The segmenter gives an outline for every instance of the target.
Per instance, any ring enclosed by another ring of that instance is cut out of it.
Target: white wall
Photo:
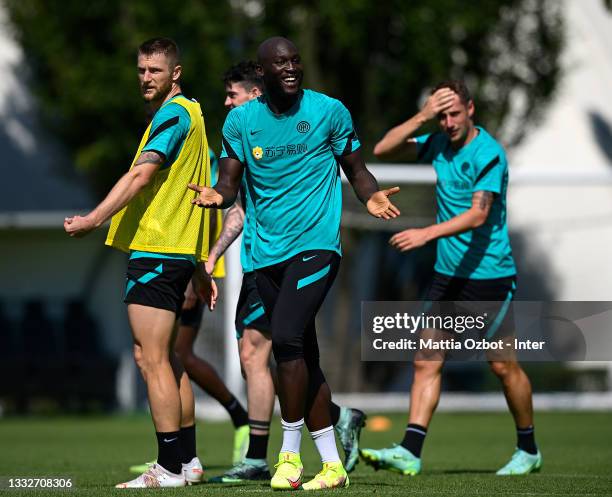
[[[510,153],[510,174],[525,170],[545,172],[561,176],[565,173],[594,173],[612,170],[610,151],[612,147],[612,14],[605,9],[603,0],[565,0],[566,46],[562,59],[563,79],[555,99],[546,112],[543,121],[531,131],[527,139]],[[509,226],[528,235],[528,250],[545,254],[551,269],[550,277],[556,282],[556,299],[561,300],[612,300],[612,262],[612,185],[581,186],[578,180],[574,186],[561,187],[523,186],[508,189]]]

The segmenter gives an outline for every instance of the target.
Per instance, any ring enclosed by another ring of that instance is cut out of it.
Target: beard
[[[156,88],[147,88],[147,92],[143,91],[143,98],[145,102],[150,103],[154,103],[159,101],[163,101],[170,92],[172,88],[172,83],[171,81],[166,84],[160,86]],[[152,92],[148,90],[153,90]]]

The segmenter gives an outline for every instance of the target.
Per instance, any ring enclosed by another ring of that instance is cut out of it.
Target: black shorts
[[[236,338],[241,340],[245,328],[251,328],[266,334],[270,334],[270,324],[267,317],[264,306],[258,291],[256,281],[256,276],[254,272],[245,272],[243,276],[240,293],[237,305],[235,321],[236,333]]]
[[[203,302],[198,299],[195,305],[191,309],[183,310],[180,316],[180,325],[194,328],[197,332],[200,326],[205,306]]]
[[[274,356],[277,363],[303,358],[310,368],[318,368],[319,352],[316,336],[315,317],[335,279],[339,267],[340,257],[336,252],[325,250],[308,250],[275,265],[256,270],[256,283],[270,321],[270,329]]]
[[[146,306],[169,310],[180,316],[186,288],[194,272],[194,264],[190,261],[178,259],[164,259],[144,257],[129,260],[128,264],[125,297],[124,302],[128,304],[138,304]]]
[[[436,272],[425,299],[429,306],[439,310],[443,314],[462,314],[466,311],[472,314],[485,314],[487,325],[482,334],[486,338],[509,336],[514,333],[514,318],[510,308],[510,304],[516,291],[516,276],[494,279],[486,279],[482,280],[452,277]],[[478,302],[478,305],[461,304],[461,309],[457,309],[455,305],[449,307],[443,304],[434,304],[445,301],[462,302]]]

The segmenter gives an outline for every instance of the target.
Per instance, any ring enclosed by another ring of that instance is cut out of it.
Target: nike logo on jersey
[[[254,135],[259,132],[263,130],[261,129],[257,129],[255,130],[251,130],[250,133],[252,135]]]
[[[317,257],[319,256],[317,255],[313,255],[308,257],[304,256],[302,260],[305,262]]]

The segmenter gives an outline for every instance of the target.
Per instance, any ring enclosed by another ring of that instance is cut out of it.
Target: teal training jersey
[[[213,150],[209,147],[210,168],[211,172],[211,185],[214,186],[218,180],[219,168],[218,160]]]
[[[340,238],[340,225],[342,198],[339,165],[336,158],[353,152],[360,147],[349,112],[340,101],[311,90],[303,90],[294,106],[282,115],[275,115],[267,105],[264,95],[230,111],[223,126],[223,149],[220,158],[231,157],[245,164],[247,191],[253,203],[253,214],[251,227],[252,243],[252,268],[256,269],[279,263],[303,251],[319,249],[334,251],[341,255]]]
[[[251,272],[255,269],[253,267],[252,256],[253,230],[254,220],[254,207],[251,196],[248,193],[248,188],[245,179],[243,178],[241,189],[242,204],[245,215],[243,224],[242,241],[240,258],[242,269],[244,273]]]
[[[436,271],[445,275],[463,278],[478,279],[491,279],[507,277],[515,275],[516,271],[509,239],[506,218],[506,197],[508,182],[508,169],[505,153],[501,145],[481,127],[477,127],[478,135],[465,146],[456,151],[452,149],[447,135],[443,133],[428,134],[416,137],[419,162],[432,163],[436,173],[437,222],[444,222],[470,209],[472,205],[472,194],[477,191],[488,191],[494,193],[495,197],[489,214],[484,224],[478,228],[454,236],[438,239],[437,246]]]
[[[188,133],[190,129],[190,123],[191,119],[187,110],[181,105],[174,103],[175,100],[181,98],[187,98],[182,95],[177,95],[163,104],[155,114],[152,121],[151,128],[148,140],[141,152],[154,151],[162,155],[165,159],[162,168],[167,167],[175,162],[179,155]]]

